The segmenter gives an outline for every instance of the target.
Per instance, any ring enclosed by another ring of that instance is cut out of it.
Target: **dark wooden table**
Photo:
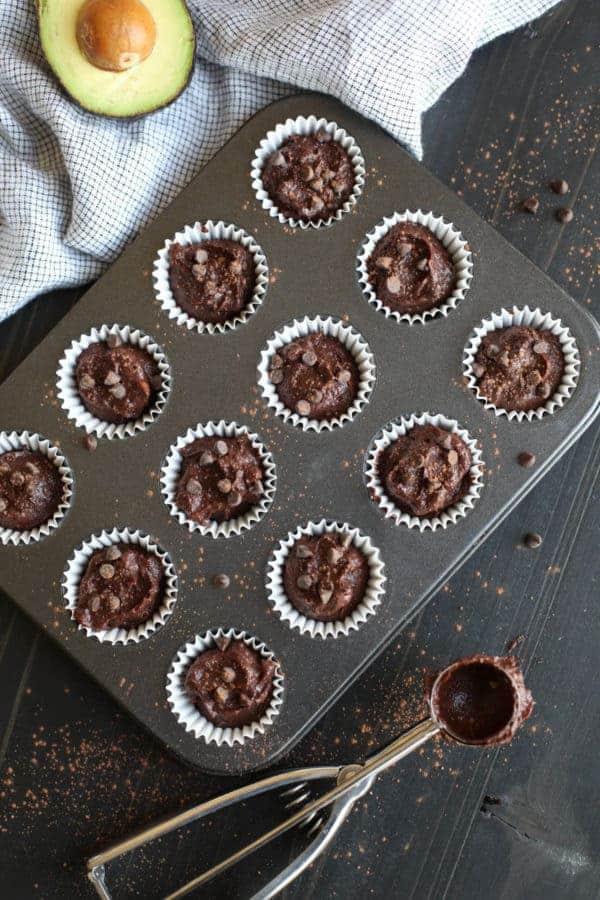
[[[353,813],[330,852],[286,894],[290,897],[472,898],[587,899],[600,895],[600,700],[597,671],[600,641],[599,528],[600,431],[595,427],[565,457],[532,496],[528,497],[327,717],[281,765],[286,767],[321,761],[351,761],[375,749],[420,717],[422,673],[461,655],[480,650],[501,654],[515,637],[537,704],[534,717],[512,746],[491,752],[470,752],[438,743],[385,775]],[[599,128],[597,49],[600,27],[596,0],[571,0],[528,27],[478,51],[465,74],[425,118],[425,164],[578,300],[600,313],[600,299],[592,281],[598,266],[598,207],[600,173],[594,157]],[[130,720],[10,603],[0,598],[0,835],[0,878],[4,898],[74,898],[95,896],[82,867],[86,856],[138,826],[232,786],[234,782],[207,777],[172,758]],[[147,857],[135,856],[115,872],[118,896],[158,897],[256,831],[258,816],[243,812],[219,825],[194,830],[163,844]],[[3,377],[10,372],[78,298],[80,290],[42,297],[0,327]],[[211,897],[248,897],[260,879],[284,864],[301,845],[301,835],[287,837],[224,884],[218,882],[204,894]],[[576,218],[566,226],[554,221],[554,210],[563,202],[546,188],[551,178],[566,178]],[[542,203],[536,217],[518,211],[521,198],[536,194]],[[545,540],[538,550],[523,549],[522,536],[529,531],[540,532]],[[542,298],[507,297],[507,302],[536,302]],[[263,824],[276,809],[265,806]]]

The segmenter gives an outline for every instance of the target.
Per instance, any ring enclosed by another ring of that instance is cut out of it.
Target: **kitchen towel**
[[[0,320],[43,291],[84,283],[98,277],[142,227],[154,218],[244,121],[259,108],[299,88],[329,93],[385,128],[416,155],[421,156],[421,115],[463,71],[474,49],[502,33],[517,28],[555,5],[558,0],[189,0],[198,40],[194,73],[187,91],[171,106],[145,118],[128,121],[104,119],[85,113],[61,92],[41,53],[33,0],[0,0],[2,23],[0,30]]]

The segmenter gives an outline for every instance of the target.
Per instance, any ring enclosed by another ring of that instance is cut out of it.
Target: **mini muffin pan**
[[[0,429],[35,432],[62,449],[74,475],[72,505],[59,526],[38,541],[0,547],[0,586],[48,633],[164,744],[188,761],[213,772],[239,774],[268,765],[293,746],[595,419],[599,406],[600,365],[598,328],[593,319],[380,129],[332,100],[318,95],[298,95],[268,107],[247,122],[159,218],[147,228],[0,388]],[[388,519],[371,497],[365,482],[365,455],[375,435],[391,421],[427,412],[454,420],[478,443],[484,465],[480,496],[464,516],[437,529],[422,531]],[[335,638],[305,633],[280,617],[269,605],[267,564],[281,541],[300,528],[323,519],[359,530],[381,554],[386,589],[377,608],[354,629]],[[233,746],[208,742],[183,728],[167,702],[167,677],[180,649],[211,629],[237,629],[267,645],[283,671],[283,703],[264,732]],[[135,434],[117,441],[99,437],[95,453],[83,448],[84,429],[71,420],[57,398],[57,367],[67,348],[94,329],[115,324],[141,330],[163,349],[170,367],[171,389],[161,414]],[[505,308],[527,306],[560,319],[576,340],[581,366],[576,386],[563,405],[536,421],[515,421],[486,408],[463,378],[463,353],[479,323]],[[116,528],[143,532],[167,553],[177,571],[177,597],[170,616],[146,639],[125,645],[99,641],[74,624],[61,585],[69,559],[89,537]],[[244,532],[216,537],[191,530],[170,513],[160,489],[161,468],[180,437],[198,425],[225,420],[254,432],[275,461],[275,491],[270,508]],[[280,418],[262,395],[257,366],[275,333],[306,316],[340,319],[362,336],[375,360],[375,384],[360,412],[334,429],[316,431]],[[200,334],[171,319],[156,296],[151,272],[159,250],[171,236],[208,219],[230,223],[250,234],[265,253],[270,276],[266,294],[253,316],[224,334]],[[353,209],[328,228],[294,229],[270,216],[257,198],[250,175],[252,161],[264,135],[288,119],[315,114],[337,124],[356,140],[367,165],[364,187]],[[472,252],[473,278],[456,308],[419,324],[390,320],[367,300],[359,280],[356,261],[366,237],[387,215],[416,209],[442,217],[460,232]],[[535,453],[536,465],[525,469],[516,462],[519,452]],[[229,588],[213,587],[212,578],[223,572],[231,579]]]

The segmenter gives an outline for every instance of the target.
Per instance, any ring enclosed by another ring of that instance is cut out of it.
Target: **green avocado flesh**
[[[194,62],[195,38],[192,22],[183,0],[143,0],[154,21],[156,28],[156,42],[149,56],[140,63],[125,71],[119,72],[108,71],[95,67],[79,49],[76,33],[76,21],[84,0],[38,0],[39,25],[42,48],[48,63],[66,91],[81,107],[94,113],[116,117],[129,117],[142,115],[165,106],[176,98],[187,85]]]

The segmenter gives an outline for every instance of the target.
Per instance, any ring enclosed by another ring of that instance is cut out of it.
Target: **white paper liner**
[[[202,738],[206,744],[213,743],[232,747],[265,732],[278,715],[283,702],[284,686],[283,674],[278,663],[273,682],[273,689],[269,705],[259,720],[240,727],[220,727],[206,719],[192,701],[185,687],[185,679],[187,671],[192,662],[204,651],[216,647],[216,639],[221,637],[236,640],[241,640],[264,657],[276,661],[273,653],[257,638],[232,628],[226,629],[218,628],[196,636],[194,640],[184,645],[177,653],[167,677],[167,697],[169,706],[180,724],[197,738]]]
[[[493,410],[496,416],[506,415],[509,420],[519,422],[540,419],[547,414],[552,414],[570,398],[577,384],[580,368],[580,355],[574,339],[567,327],[558,319],[547,313],[543,314],[539,308],[531,309],[527,306],[520,308],[515,306],[510,309],[504,308],[485,319],[478,325],[471,336],[463,354],[463,369],[468,386],[487,410]],[[548,331],[558,337],[564,358],[564,369],[562,378],[556,392],[549,399],[533,410],[506,410],[496,406],[485,398],[480,392],[472,366],[484,336],[493,331],[509,327],[514,325],[530,327],[542,331]]]
[[[40,452],[53,462],[60,474],[62,482],[62,495],[61,500],[54,514],[49,520],[34,528],[26,530],[11,529],[0,526],[0,542],[4,545],[13,544],[13,545],[34,543],[46,537],[51,531],[59,526],[70,506],[73,490],[73,476],[67,460],[59,449],[37,433],[0,431],[0,454],[13,451],[28,450]]]
[[[479,498],[483,485],[483,459],[477,443],[470,436],[467,431],[459,426],[458,422],[443,415],[425,412],[407,417],[401,417],[388,423],[374,437],[367,452],[365,463],[365,476],[367,487],[372,498],[382,509],[386,518],[391,519],[396,525],[404,524],[412,528],[417,528],[422,532],[444,528],[465,516]],[[463,498],[434,517],[428,518],[413,516],[400,510],[386,492],[378,474],[378,464],[382,452],[397,439],[410,431],[414,426],[426,424],[436,426],[452,432],[461,438],[471,451],[472,463],[470,470],[471,483],[468,491]]]
[[[260,521],[270,508],[276,490],[276,470],[272,455],[264,446],[257,435],[237,423],[222,420],[218,422],[210,421],[196,426],[177,438],[176,442],[170,448],[161,470],[161,492],[171,514],[191,532],[198,532],[204,536],[209,535],[214,538],[238,535]],[[187,517],[184,511],[177,506],[175,498],[183,460],[181,452],[183,448],[197,439],[204,437],[237,437],[247,435],[253,448],[257,451],[263,471],[263,495],[259,503],[241,516],[222,522],[212,521],[209,525],[204,525]]]
[[[145,550],[154,554],[161,560],[165,574],[163,603],[150,619],[134,628],[128,629],[115,627],[109,630],[97,630],[77,623],[78,630],[84,631],[86,636],[96,638],[100,643],[123,644],[137,643],[150,636],[160,628],[172,613],[177,597],[177,576],[172,562],[168,554],[163,550],[147,535],[140,531],[127,528],[121,529],[115,527],[110,531],[103,530],[101,533],[92,535],[78,546],[69,560],[61,582],[67,609],[71,612],[71,617],[75,622],[74,613],[76,608],[80,581],[94,552],[119,542],[139,545]]]
[[[205,333],[209,334],[222,333],[233,330],[247,321],[255,313],[262,303],[268,286],[268,267],[266,257],[254,238],[242,229],[222,221],[208,220],[204,222],[196,222],[193,226],[187,225],[166,242],[163,248],[159,250],[153,266],[153,277],[155,292],[157,297],[170,319],[174,319],[178,325],[183,326],[200,334]],[[209,323],[198,320],[179,306],[172,293],[169,278],[169,249],[172,244],[186,245],[199,243],[208,240],[231,240],[239,243],[253,254],[255,269],[255,281],[253,293],[246,306],[232,318],[220,323]]]
[[[251,170],[252,186],[256,193],[257,198],[271,217],[277,217],[280,223],[302,229],[328,227],[339,220],[355,206],[363,188],[365,177],[365,162],[359,147],[351,136],[334,122],[312,116],[307,117],[301,116],[295,119],[289,119],[279,124],[262,139],[253,159]],[[323,130],[332,135],[332,139],[342,146],[348,155],[354,169],[354,187],[348,199],[330,218],[316,221],[310,220],[299,220],[287,216],[280,211],[265,189],[262,180],[262,173],[268,157],[274,152],[292,135],[311,135]]]
[[[369,538],[357,529],[345,523],[329,522],[324,519],[298,528],[279,543],[268,562],[266,585],[270,603],[283,620],[292,628],[296,628],[303,634],[322,638],[346,636],[360,627],[368,618],[376,613],[385,592],[385,582],[384,565],[379,551],[373,544]],[[304,536],[315,537],[326,533],[351,534],[353,544],[365,557],[369,565],[369,577],[364,596],[358,606],[343,620],[325,622],[308,617],[295,608],[285,593],[283,575],[285,562],[295,544]]]
[[[300,320],[296,320],[275,332],[262,352],[258,368],[259,376],[258,382],[268,406],[274,409],[275,413],[285,421],[306,430],[323,431],[340,427],[354,418],[368,403],[374,386],[376,374],[375,359],[365,339],[352,327],[335,318],[318,316],[314,319],[307,316]],[[353,402],[344,413],[332,419],[317,420],[301,415],[285,406],[280,399],[279,395],[269,376],[270,363],[273,356],[286,345],[297,339],[318,331],[335,338],[352,354],[360,375],[357,393]]]
[[[360,284],[368,302],[387,317],[398,322],[403,321],[411,324],[424,323],[429,319],[439,315],[446,317],[464,297],[468,290],[473,276],[473,266],[472,255],[467,242],[453,223],[449,223],[442,217],[420,209],[413,211],[407,209],[403,212],[396,212],[382,220],[365,238],[357,258],[357,269]],[[441,243],[452,257],[456,275],[456,283],[452,294],[442,303],[435,307],[419,313],[402,313],[387,306],[378,298],[368,276],[367,264],[378,242],[395,225],[406,220],[427,227]]]
[[[57,372],[57,395],[62,407],[78,427],[84,428],[87,434],[94,434],[99,437],[124,439],[144,430],[161,414],[168,399],[171,387],[171,379],[169,363],[163,350],[151,337],[140,330],[116,324],[110,326],[105,324],[74,340],[61,358]],[[134,346],[149,353],[157,363],[161,384],[153,403],[138,419],[118,424],[102,420],[93,415],[85,406],[78,391],[75,373],[77,361],[82,351],[88,348],[91,344],[106,340],[109,335],[118,335],[124,344]]]

